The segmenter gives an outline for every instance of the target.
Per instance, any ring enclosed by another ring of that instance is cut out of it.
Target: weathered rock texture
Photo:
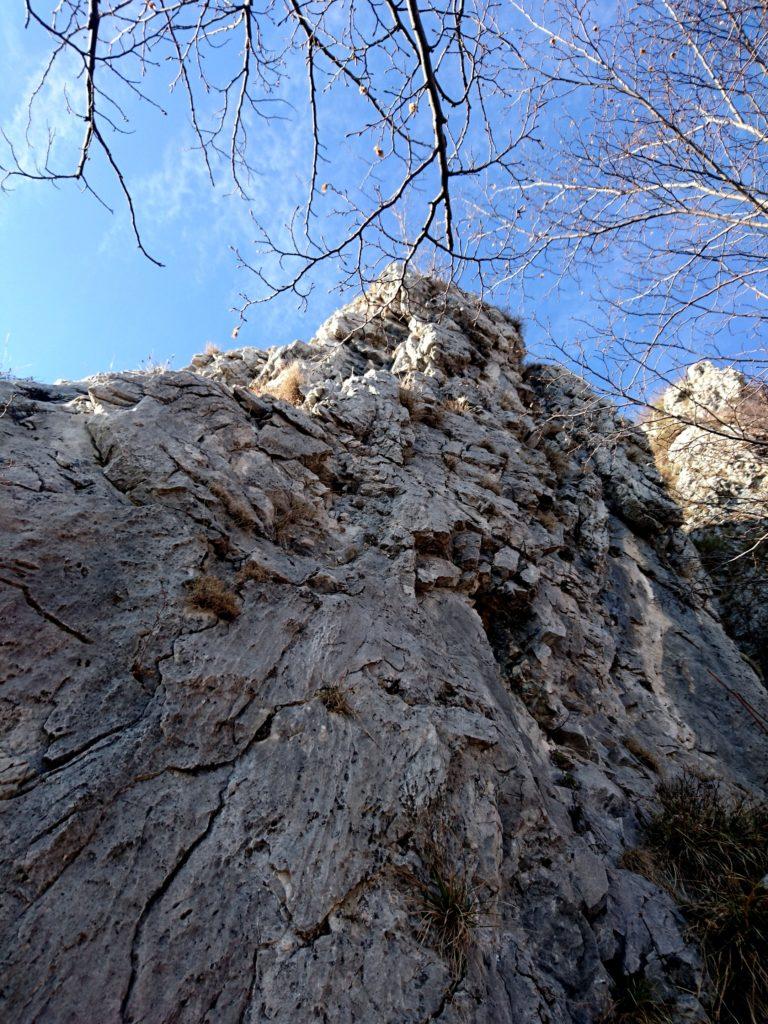
[[[564,1024],[597,1021],[621,975],[643,973],[664,991],[696,991],[700,965],[670,895],[620,865],[661,774],[690,768],[750,789],[765,784],[766,737],[720,679],[767,715],[765,692],[710,609],[701,568],[640,434],[608,447],[617,422],[611,406],[586,400],[579,380],[550,368],[523,370],[519,331],[505,316],[429,279],[411,279],[405,289],[388,282],[331,318],[310,343],[200,357],[188,372],[114,374],[64,386],[2,385],[2,716],[1,1018],[19,1024],[258,1022]],[[472,885],[479,911],[465,963],[457,964],[422,918],[417,884],[436,840],[444,865]],[[303,403],[297,408],[268,393],[299,371]]]
[[[671,492],[680,504],[687,529],[715,585],[720,612],[726,629],[760,673],[768,681],[768,386],[731,368],[719,369],[705,361],[690,367],[682,379],[665,391],[658,404],[659,413],[644,425]]]

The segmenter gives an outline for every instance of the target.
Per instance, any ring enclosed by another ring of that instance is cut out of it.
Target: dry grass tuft
[[[248,561],[242,565],[237,575],[237,581],[239,585],[249,581],[262,582],[267,582],[272,578],[272,574],[266,567],[255,561]]]
[[[563,449],[554,443],[548,443],[544,445],[544,453],[555,476],[559,479],[566,477],[573,467],[573,455],[568,451]]]
[[[274,540],[281,546],[285,548],[290,547],[300,533],[307,532],[317,525],[318,514],[314,505],[300,494],[290,490],[286,490],[274,496],[273,501],[275,511],[274,520]]]
[[[162,361],[157,361],[151,352],[140,364],[139,371],[144,374],[152,376],[157,376],[171,371],[171,360],[167,359]]]
[[[300,364],[294,361],[285,369],[270,383],[253,388],[259,394],[269,394],[278,399],[296,406],[302,405],[304,398],[302,390],[303,377]]]
[[[202,575],[193,582],[190,592],[190,602],[194,607],[214,613],[220,619],[231,621],[240,614],[240,607],[235,593],[220,578],[210,575]]]
[[[467,958],[478,925],[479,909],[477,894],[466,869],[449,860],[444,850],[431,841],[421,855],[423,870],[419,873],[404,868],[402,873],[412,887],[417,911],[421,922],[419,941],[430,941],[450,965],[455,978],[461,977],[465,970]]]
[[[498,310],[504,317],[509,324],[522,336],[524,321],[519,315],[512,313],[510,309],[504,306],[498,306]]]
[[[715,1024],[764,1024],[768,1019],[768,804],[744,799],[728,799],[718,784],[685,774],[657,787],[661,810],[645,822],[646,851],[634,851],[646,861],[644,873],[655,881],[662,880],[678,901],[701,948],[710,986],[710,1015]]]
[[[730,408],[718,408],[716,413],[698,405],[689,415],[695,423],[705,431],[709,428],[732,435],[732,440],[738,442],[741,437],[751,442],[768,443],[768,384],[762,381],[754,380],[746,383],[741,393]],[[674,486],[678,472],[669,457],[670,449],[675,440],[689,424],[686,419],[654,407],[644,410],[637,420],[643,428],[658,468],[662,476],[670,486]],[[682,383],[675,386],[680,398],[691,397],[688,388]],[[716,433],[711,436],[719,443],[727,442],[727,438],[718,437]]]
[[[502,492],[502,488],[501,483],[493,473],[484,474],[478,484],[483,488],[490,491],[495,495],[500,496]]]
[[[354,717],[354,711],[349,702],[346,692],[339,685],[331,685],[317,690],[317,697],[330,713],[343,717],[350,718]]]
[[[666,880],[660,874],[653,856],[650,851],[642,848],[632,848],[624,851],[619,860],[619,866],[627,870],[643,876],[662,888],[666,888]]]
[[[571,771],[574,767],[573,759],[569,755],[557,748],[554,748],[550,754],[550,758],[555,766],[559,769],[565,771]]]
[[[644,429],[648,443],[660,474],[666,483],[670,486],[674,486],[677,476],[677,471],[669,457],[669,451],[674,441],[687,426],[677,418],[654,409],[648,409],[639,417],[638,422]]]
[[[245,529],[252,529],[260,524],[252,508],[247,501],[216,480],[212,480],[208,486],[211,493],[218,498],[227,513],[235,524]]]
[[[663,809],[646,823],[646,837],[650,850],[663,854],[673,862],[683,878],[696,882],[715,875],[764,876],[768,870],[768,806],[744,799],[727,800],[718,783],[684,774],[659,786],[657,793]]]
[[[413,418],[417,407],[416,397],[410,389],[401,385],[398,389],[398,399],[401,405],[408,411],[409,415]]]
[[[398,398],[401,405],[408,411],[410,419],[415,423],[422,423],[435,428],[441,425],[443,417],[443,408],[429,401],[425,401],[411,389],[401,384],[398,390]]]
[[[768,382],[761,380],[751,380],[746,386],[734,420],[745,434],[768,444]]]
[[[444,411],[459,414],[463,414],[469,411],[471,407],[469,400],[463,396],[456,398],[448,398],[443,403],[443,407]]]

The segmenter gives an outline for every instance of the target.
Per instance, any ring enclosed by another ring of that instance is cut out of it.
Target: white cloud
[[[43,167],[51,138],[52,142],[50,158],[55,169],[67,173],[75,168],[83,131],[82,120],[75,115],[71,108],[77,109],[81,97],[72,95],[72,84],[76,79],[78,67],[75,55],[69,51],[63,51],[49,69],[47,56],[38,62],[34,71],[23,82],[10,102],[14,104],[10,118],[3,123],[3,127],[15,150],[20,163],[27,170]],[[25,58],[17,56],[18,63]]]

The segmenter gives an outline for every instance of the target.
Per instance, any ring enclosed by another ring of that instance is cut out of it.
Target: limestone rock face
[[[618,431],[615,410],[586,396],[580,381],[554,368],[523,368],[520,332],[503,314],[431,279],[391,277],[329,320],[309,344],[202,356],[185,372],[112,374],[69,385],[1,384],[0,618],[1,1018],[19,1024],[248,1024],[328,1021],[337,1024],[588,1024],[599,1019],[620,976],[642,973],[663,991],[696,990],[700,966],[670,895],[621,865],[661,775],[692,769],[751,790],[766,784],[766,738],[722,681],[767,716],[766,693],[723,630],[709,600],[706,579],[641,436]],[[435,871],[457,878],[471,899],[470,942],[458,957],[424,915],[423,888]],[[680,1003],[681,1020],[698,1012],[692,995]],[[276,397],[291,378],[297,405]]]
[[[686,530],[693,540],[714,583],[723,624],[752,663],[768,681],[768,387],[731,368],[720,369],[705,360],[689,368],[684,377],[664,393],[659,404],[663,413],[645,425],[650,442],[660,458],[671,489],[683,512]]]

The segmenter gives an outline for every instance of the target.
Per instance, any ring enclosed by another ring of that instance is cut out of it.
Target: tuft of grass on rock
[[[354,711],[348,699],[346,692],[338,685],[331,685],[317,690],[317,697],[330,713],[349,718],[354,717]]]
[[[462,395],[458,397],[448,398],[443,403],[443,408],[445,412],[454,413],[458,415],[462,415],[471,410],[471,405],[468,399]]]
[[[416,397],[409,387],[401,385],[398,389],[398,398],[399,402],[406,410],[411,418],[415,416],[417,405]]]
[[[702,952],[709,983],[709,1011],[715,1024],[764,1024],[768,1019],[768,805],[756,800],[728,797],[719,784],[686,774],[662,783],[656,790],[661,809],[645,822],[645,849],[636,853],[636,867],[658,884],[665,884],[677,899]]]
[[[304,398],[302,390],[303,377],[300,364],[292,361],[271,383],[254,388],[259,394],[265,393],[296,406],[302,405]]]
[[[656,756],[646,747],[641,742],[637,737],[629,735],[625,738],[624,743],[627,750],[639,761],[646,767],[657,774],[661,771],[659,762]]]
[[[478,923],[479,909],[476,891],[465,868],[449,860],[445,852],[434,843],[429,843],[421,856],[423,869],[419,874],[407,868],[402,872],[412,886],[416,910],[421,922],[419,941],[429,941],[449,964],[455,978],[462,977]]]
[[[558,748],[551,749],[550,756],[552,762],[556,767],[563,771],[571,771],[574,767],[574,763],[572,758],[563,751]]]
[[[401,384],[398,389],[398,399],[400,403],[407,411],[412,423],[422,423],[432,427],[438,427],[442,424],[443,412],[442,407],[424,400],[410,388]]]
[[[639,417],[638,421],[643,427],[653,456],[660,474],[669,487],[674,487],[677,477],[678,471],[670,458],[669,453],[672,445],[679,435],[685,428],[686,424],[681,422],[677,417],[667,414],[652,407]]]
[[[660,784],[656,792],[662,809],[645,823],[647,845],[657,855],[668,859],[683,881],[693,885],[734,876],[740,878],[764,876],[768,870],[768,806],[745,798],[728,800],[718,782],[702,779],[687,773]]]
[[[249,581],[264,583],[272,579],[272,574],[268,568],[256,561],[246,561],[240,569],[237,575],[237,582],[241,585]]]
[[[231,621],[240,614],[240,607],[235,593],[218,577],[211,575],[202,575],[193,582],[190,591],[190,603],[195,607],[202,610],[211,612],[221,619]]]
[[[317,523],[318,516],[314,505],[301,494],[293,490],[287,489],[282,492],[273,496],[274,514],[274,538],[277,543],[284,548],[288,548],[297,539],[297,535],[310,531]]]

